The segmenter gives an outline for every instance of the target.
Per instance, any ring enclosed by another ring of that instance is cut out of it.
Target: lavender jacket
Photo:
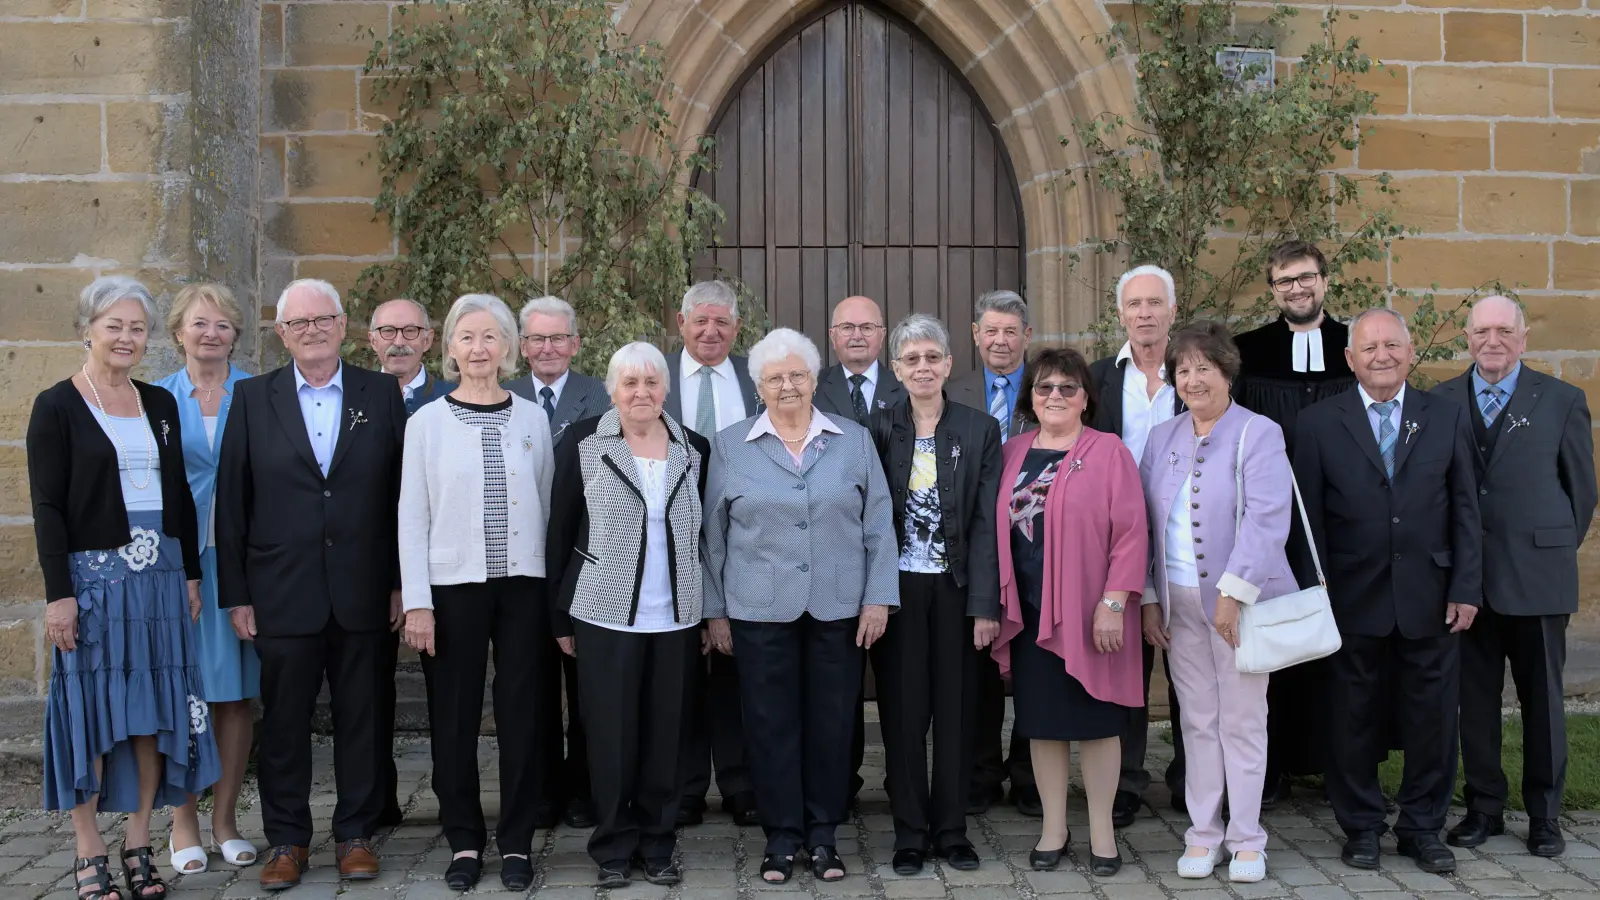
[[[1151,430],[1140,467],[1150,529],[1151,581],[1142,597],[1142,604],[1160,603],[1165,623],[1170,617],[1166,561],[1166,527],[1174,503],[1184,503],[1190,516],[1201,594],[1207,617],[1213,616],[1219,591],[1248,605],[1299,590],[1286,556],[1293,496],[1291,467],[1279,425],[1234,403],[1196,447],[1191,414],[1187,410]],[[1244,456],[1244,516],[1235,535],[1236,487],[1235,470],[1240,438],[1246,422],[1250,422]],[[1181,498],[1177,496],[1188,474],[1193,476],[1190,490]]]

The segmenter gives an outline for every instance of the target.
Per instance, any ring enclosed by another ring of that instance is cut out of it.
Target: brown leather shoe
[[[260,885],[263,890],[272,891],[284,890],[298,885],[308,865],[308,848],[298,846],[282,845],[270,848],[263,857],[260,878]]]
[[[356,838],[336,844],[336,858],[340,874],[343,878],[351,880],[369,880],[378,877],[380,868],[378,858],[372,848],[370,839]]]

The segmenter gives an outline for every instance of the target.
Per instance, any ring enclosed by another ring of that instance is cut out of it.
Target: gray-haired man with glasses
[[[435,334],[429,315],[421,303],[408,298],[397,298],[379,305],[374,311],[370,322],[368,336],[370,345],[384,371],[395,376],[400,384],[408,415],[413,414],[424,405],[449,393],[455,385],[436,378],[425,369],[425,357],[433,342]]]

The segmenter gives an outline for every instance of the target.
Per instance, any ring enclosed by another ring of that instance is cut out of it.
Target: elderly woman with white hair
[[[709,444],[663,411],[671,380],[666,357],[652,344],[635,341],[619,349],[610,359],[605,381],[613,409],[571,425],[556,457],[556,488],[547,546],[551,584],[555,593],[554,625],[563,652],[575,656],[597,824],[587,843],[602,888],[626,886],[636,866],[651,884],[668,885],[681,881],[674,832],[680,801],[680,754],[693,668],[701,653],[702,579],[699,544]]]
[[[76,841],[77,894],[89,900],[160,900],[169,892],[153,864],[149,831],[154,806],[182,807],[219,777],[220,763],[206,708],[194,624],[201,610],[198,518],[186,474],[178,404],[167,390],[130,378],[142,359],[157,314],[149,290],[129,277],[103,277],[83,289],[75,323],[87,356],[79,372],[40,393],[34,403],[26,444],[35,533],[46,593],[45,632],[53,646],[44,733],[44,806],[50,810],[70,810]],[[115,888],[96,812],[127,812],[121,860],[127,891]],[[199,844],[198,834],[176,836],[174,842]]]
[[[847,874],[835,846],[835,830],[846,814],[856,698],[861,684],[863,651],[883,635],[890,610],[899,606],[898,558],[888,485],[869,431],[851,420],[822,413],[812,405],[821,361],[816,346],[801,333],[780,327],[752,347],[748,367],[767,408],[761,414],[722,429],[713,440],[704,529],[705,610],[714,647],[739,659],[741,704],[757,808],[767,838],[760,876],[772,885],[789,880],[797,851],[807,850],[816,879],[836,882]]]
[[[501,882],[510,890],[525,890],[532,882],[531,846],[543,783],[542,760],[531,724],[542,720],[527,704],[544,702],[537,680],[547,654],[554,652],[546,590],[545,538],[554,469],[549,421],[537,405],[504,389],[499,383],[516,370],[518,329],[514,316],[498,297],[469,293],[454,303],[444,322],[444,375],[460,382],[443,400],[423,406],[407,423],[399,513],[399,543],[406,643],[420,653],[429,696],[434,788],[439,800],[441,826],[453,855],[445,880],[453,890],[468,891],[481,875],[487,832],[479,794],[477,752],[486,670],[492,641],[495,670],[493,697],[499,747],[501,804],[496,840],[502,860]]]

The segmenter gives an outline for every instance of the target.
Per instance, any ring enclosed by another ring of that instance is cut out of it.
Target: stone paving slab
[[[802,864],[788,886],[766,886],[758,876],[762,839],[759,828],[739,828],[720,812],[708,812],[705,825],[682,830],[679,843],[685,882],[670,889],[638,881],[624,889],[601,891],[593,887],[594,869],[585,853],[586,833],[562,827],[535,836],[539,863],[535,885],[528,893],[508,893],[498,883],[499,859],[490,851],[482,880],[471,896],[536,897],[542,900],[1094,900],[1473,900],[1499,898],[1600,899],[1600,812],[1576,811],[1567,815],[1568,853],[1556,861],[1530,857],[1521,846],[1527,820],[1508,815],[1509,834],[1473,851],[1456,849],[1459,871],[1449,878],[1422,873],[1386,839],[1381,870],[1354,870],[1338,861],[1341,835],[1324,800],[1301,788],[1291,803],[1264,816],[1269,835],[1269,878],[1260,884],[1230,884],[1223,865],[1218,878],[1182,880],[1174,872],[1188,818],[1172,810],[1165,787],[1156,779],[1134,824],[1118,833],[1125,868],[1114,878],[1098,878],[1088,873],[1087,818],[1081,791],[1074,789],[1068,820],[1074,827],[1071,857],[1057,872],[1032,872],[1026,858],[1037,837],[1038,823],[1005,806],[969,819],[969,832],[984,862],[977,872],[956,872],[933,860],[919,877],[897,877],[888,864],[893,845],[892,822],[882,784],[882,745],[869,745],[861,806],[839,832],[838,848],[851,874],[838,884],[817,883]],[[312,810],[319,830],[304,884],[272,896],[260,890],[256,868],[233,869],[213,853],[209,873],[171,880],[174,900],[423,900],[450,900],[458,896],[441,881],[450,854],[438,831],[437,801],[428,784],[429,759],[426,741],[410,737],[396,748],[402,795],[407,801],[405,822],[377,837],[383,873],[371,882],[340,882],[334,869],[328,824],[333,802],[331,746],[316,747]],[[0,900],[71,900],[72,828],[65,815],[0,809]],[[480,757],[486,811],[495,809],[494,749],[487,739]],[[252,786],[240,820],[248,839],[264,844]],[[1172,750],[1163,736],[1151,735],[1152,770],[1163,769]],[[114,854],[120,849],[121,816],[99,817]],[[159,848],[165,839],[169,817],[158,813],[151,829]]]

